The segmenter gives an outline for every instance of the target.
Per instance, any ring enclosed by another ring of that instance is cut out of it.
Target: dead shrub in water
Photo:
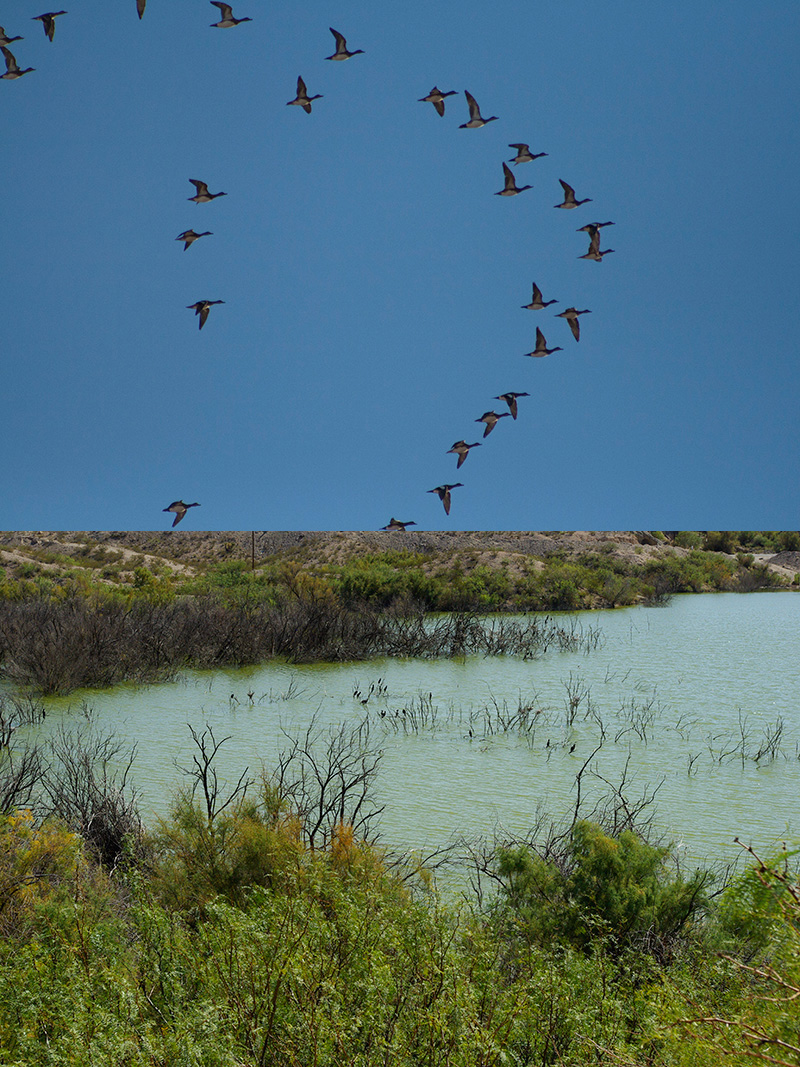
[[[241,666],[280,657],[296,662],[360,660],[381,656],[436,657],[514,654],[534,659],[551,649],[589,651],[600,643],[600,632],[590,627],[586,632],[577,621],[538,616],[487,618],[470,612],[432,617],[420,611],[407,615],[361,607],[349,608],[328,600],[300,600],[277,606],[243,603],[232,606],[208,597],[163,604],[144,602],[131,605],[74,600],[58,603],[46,601],[0,602],[0,664],[9,680],[45,694],[65,693],[79,687],[107,687],[125,680],[150,681],[167,678],[187,667]]]

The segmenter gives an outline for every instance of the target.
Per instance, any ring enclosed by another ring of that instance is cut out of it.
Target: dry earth
[[[307,566],[344,562],[360,555],[400,549],[424,555],[460,557],[467,566],[508,567],[512,572],[530,564],[530,557],[546,557],[558,553],[567,558],[598,551],[634,564],[668,554],[685,555],[688,551],[645,531],[571,531],[427,532],[267,531],[263,532],[169,530],[163,531],[36,531],[0,532],[0,565],[28,561],[34,552],[42,568],[49,566],[42,558],[43,553],[73,557],[85,552],[88,545],[102,545],[133,565],[164,564],[178,572],[191,573],[196,567],[231,558],[250,558],[253,547],[257,564],[277,555],[296,559]],[[762,554],[758,559],[785,576],[800,572],[800,552],[786,552],[775,555]]]

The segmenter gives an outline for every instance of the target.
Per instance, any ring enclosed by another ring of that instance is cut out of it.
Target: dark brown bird
[[[539,357],[544,357],[556,351],[563,350],[560,345],[553,348],[547,348],[546,340],[541,330],[537,326],[536,335],[536,346],[533,351],[525,354],[526,356]]]
[[[426,492],[437,493],[443,504],[446,515],[450,515],[451,499],[451,490],[457,487],[461,487],[464,483],[456,483],[452,484],[444,484]]]
[[[297,84],[297,94],[295,99],[287,102],[287,106],[296,105],[302,107],[306,113],[311,113],[312,109],[312,101],[318,99],[322,98],[322,94],[317,94],[313,96],[308,96],[306,86],[302,78],[298,75]]]
[[[494,397],[494,399],[502,400],[507,403],[510,410],[510,413],[513,419],[516,421],[518,412],[517,398],[530,396],[530,394],[526,392],[508,392]]]
[[[531,153],[528,144],[522,143],[511,143],[509,146],[517,149],[517,155],[510,161],[517,165],[521,163],[528,162],[547,156],[547,153]]]
[[[195,232],[192,228],[175,237],[177,241],[184,241],[184,250],[187,250],[192,243],[203,236],[213,235],[212,231],[207,231],[200,233]]]
[[[453,453],[458,454],[457,470],[463,464],[468,455],[471,448],[478,447],[480,446],[480,442],[468,444],[463,440],[459,441],[455,442],[451,449],[447,450],[448,454]]]
[[[336,45],[336,50],[331,56],[325,57],[327,60],[340,61],[346,60],[357,54],[363,54],[363,50],[359,49],[352,51],[348,51],[346,40],[343,35],[331,27],[329,28],[334,37]]]
[[[202,329],[208,317],[210,308],[212,305],[225,303],[221,300],[202,300],[186,307],[189,309],[194,309],[199,318],[199,329]]]
[[[6,33],[4,28],[0,25],[0,45],[7,45],[16,41],[25,39],[22,36],[8,37]]]
[[[189,179],[190,183],[194,185],[196,189],[196,196],[187,199],[198,204],[209,202],[215,198],[222,196],[227,195],[224,191],[213,194],[209,192],[207,184],[201,180]]]
[[[580,340],[580,326],[578,318],[581,314],[591,313],[589,309],[578,310],[572,306],[556,316],[565,318],[569,326],[576,341]]]
[[[451,95],[456,95],[456,91],[442,91],[438,90],[437,86],[434,86],[430,93],[425,98],[420,98],[418,102],[428,102],[432,103],[435,109],[440,116],[444,116],[445,110],[445,98]]]
[[[20,78],[25,74],[36,70],[32,68],[21,69],[18,64],[13,54],[4,46],[0,46],[0,50],[4,57],[6,65],[6,73],[1,76],[4,80],[14,80]]]
[[[44,31],[49,40],[52,42],[54,37],[55,24],[54,21],[56,17],[68,13],[62,10],[62,11],[46,13],[32,18],[35,22],[37,20],[42,22]]]
[[[576,199],[574,189],[560,178],[559,180],[564,192],[564,202],[553,206],[557,208],[572,209],[585,203],[591,202],[591,198],[587,198],[579,200]]]
[[[531,184],[520,187],[517,187],[514,175],[506,163],[502,163],[505,181],[504,189],[494,195],[507,196],[511,196],[516,195],[521,192],[532,188]]]
[[[413,521],[402,522],[392,517],[387,525],[381,528],[383,530],[393,532],[405,532],[406,528],[411,525],[418,525]]]
[[[498,414],[493,411],[486,411],[480,418],[475,420],[476,421],[485,423],[485,428],[483,436],[485,438],[490,434],[501,417],[510,417],[510,412]]]
[[[246,21],[253,21],[250,17],[238,19],[233,16],[231,6],[218,0],[211,0],[209,1],[221,11],[221,20],[211,26],[218,28],[232,28]]]
[[[481,116],[479,107],[475,99],[469,92],[465,90],[465,96],[469,107],[470,119],[467,123],[461,124],[459,128],[479,128],[492,121],[497,120],[498,116],[492,116],[486,119]]]
[[[527,305],[521,306],[525,309],[536,310],[541,310],[559,301],[555,300],[544,301],[541,291],[535,282],[532,285],[532,301]]]
[[[165,512],[171,512],[175,513],[175,518],[172,524],[173,528],[184,518],[189,508],[200,506],[199,502],[186,504],[181,499],[174,502],[162,510]]]

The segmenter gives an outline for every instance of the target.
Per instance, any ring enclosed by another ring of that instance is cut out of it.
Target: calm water
[[[538,660],[472,657],[459,661],[378,661],[346,665],[272,666],[231,671],[193,672],[170,684],[83,694],[49,704],[48,730],[84,699],[94,709],[100,725],[137,744],[135,776],[145,815],[163,811],[182,777],[174,764],[192,761],[188,722],[198,729],[210,723],[217,737],[231,736],[223,748],[222,770],[235,781],[244,766],[255,772],[315,718],[322,730],[369,715],[371,740],[385,752],[378,781],[378,799],[387,806],[381,822],[384,839],[393,845],[420,847],[446,841],[453,832],[490,833],[499,825],[518,834],[528,829],[539,806],[558,817],[573,810],[576,774],[602,737],[603,743],[584,774],[583,794],[592,801],[619,784],[627,763],[626,795],[632,800],[657,787],[656,824],[696,858],[734,858],[734,835],[764,848],[784,838],[800,840],[800,677],[800,595],[785,594],[716,594],[675,597],[668,606],[598,612],[580,617],[583,626],[602,630],[602,646],[588,653],[550,653]],[[515,712],[520,702],[531,707],[532,729],[499,732],[497,712]],[[411,710],[424,700],[429,722],[419,733],[407,729]],[[783,728],[774,758],[753,759],[776,728]],[[570,695],[577,703],[573,725],[567,722]],[[359,703],[380,680],[365,706]]]

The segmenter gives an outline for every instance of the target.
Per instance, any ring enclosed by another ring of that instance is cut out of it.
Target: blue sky
[[[800,6],[796,1],[636,4],[628,0],[517,0],[287,5],[238,0],[233,15],[253,19],[233,29],[211,29],[220,13],[205,0],[150,0],[140,23],[134,0],[70,0],[49,43],[30,0],[3,0],[2,21],[19,65],[36,71],[0,86],[3,153],[0,245],[3,268],[0,529],[161,529],[173,520],[160,510],[177,498],[199,502],[180,529],[376,529],[395,517],[428,529],[780,529],[799,525],[797,181]],[[530,392],[457,471],[452,442],[481,440],[483,411],[506,409],[491,397],[510,390]],[[498,197],[512,141],[548,156],[514,168],[518,182],[535,188],[516,197]],[[577,226],[609,219],[602,245],[616,250],[599,264],[579,259],[589,242]],[[497,122],[467,131],[466,88]],[[320,99],[309,114],[290,106],[298,74]],[[332,25],[365,54],[334,64]],[[448,99],[444,118],[419,100],[434,86],[459,93]],[[559,211],[561,177],[593,203]],[[534,281],[559,303],[542,311],[524,311]],[[555,312],[585,307],[579,344]],[[449,519],[430,487],[459,481]],[[201,332],[187,304],[221,298]],[[191,177],[229,195],[195,206]],[[560,353],[530,360],[537,325]],[[185,251],[175,237],[189,227],[214,232]]]

